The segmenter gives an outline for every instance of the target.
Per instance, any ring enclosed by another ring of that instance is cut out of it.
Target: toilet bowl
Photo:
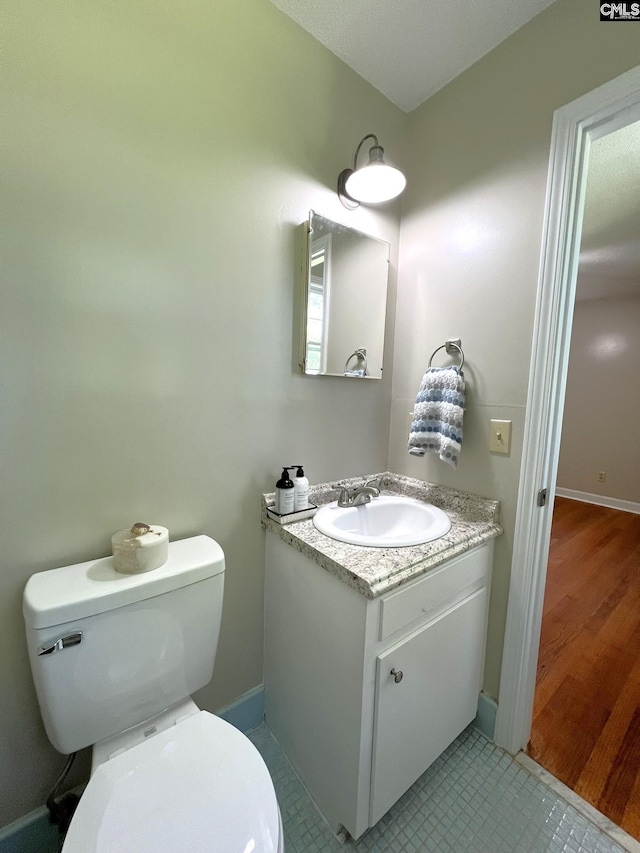
[[[284,850],[282,827],[274,787],[265,763],[248,738],[224,720],[198,708],[190,695],[211,680],[220,627],[225,563],[221,546],[205,535],[170,543],[167,563],[143,574],[124,575],[115,571],[111,557],[37,573],[28,580],[22,599],[29,657],[45,729],[53,746],[65,755],[92,745],[92,774],[69,826],[63,848],[64,853],[280,853]]]
[[[284,849],[280,815],[270,775],[259,753],[248,739],[230,724],[208,712],[196,710],[191,716],[101,763],[94,771],[75,812],[63,846],[63,853],[173,853],[180,851],[199,853],[281,853]]]

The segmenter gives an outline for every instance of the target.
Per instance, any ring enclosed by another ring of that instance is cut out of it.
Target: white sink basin
[[[436,539],[447,533],[451,525],[449,517],[440,509],[430,504],[408,497],[385,495],[371,499],[370,503],[352,507],[340,507],[334,502],[322,506],[313,517],[313,524],[322,533],[341,542],[372,547],[398,547],[422,544]]]

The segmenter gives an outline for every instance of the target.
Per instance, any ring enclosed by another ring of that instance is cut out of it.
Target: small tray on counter
[[[266,507],[266,511],[269,517],[278,523],[283,525],[310,518],[317,512],[318,508],[316,505],[310,504],[307,508],[290,513],[280,514],[275,511],[274,506],[270,506]]]

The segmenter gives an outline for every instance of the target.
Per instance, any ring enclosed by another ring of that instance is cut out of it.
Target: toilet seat
[[[102,764],[94,772],[76,810],[63,846],[63,853],[173,853],[180,850],[195,853],[279,853],[283,848],[280,816],[271,777],[259,753],[250,741],[230,724],[207,712],[202,711]]]

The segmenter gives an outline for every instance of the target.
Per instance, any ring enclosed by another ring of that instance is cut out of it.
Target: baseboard
[[[58,828],[49,822],[48,810],[43,806],[0,829],[0,853],[55,853],[58,849],[59,837]]]
[[[264,696],[264,686],[260,685],[246,693],[229,705],[216,711],[216,715],[224,719],[246,734],[256,728],[263,722],[265,701]]]
[[[640,503],[599,495],[568,489],[557,487],[555,491],[557,496],[619,510],[636,514],[640,514]]]
[[[479,696],[477,715],[472,724],[477,729],[490,740],[494,741],[495,724],[498,705],[496,701],[483,692]]]

